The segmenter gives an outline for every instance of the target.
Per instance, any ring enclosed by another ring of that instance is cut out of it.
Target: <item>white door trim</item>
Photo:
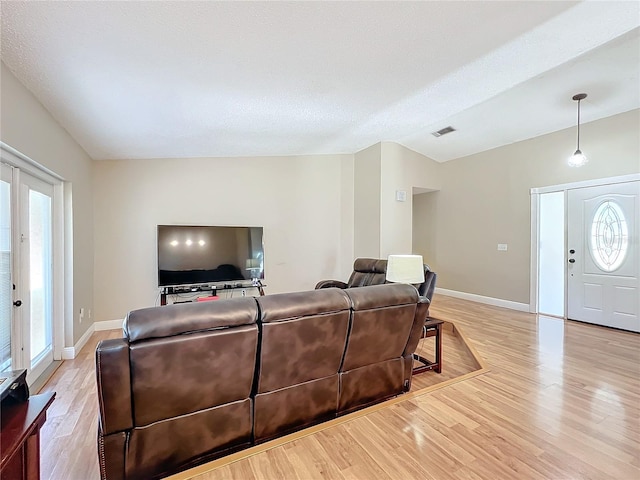
[[[65,254],[65,243],[68,239],[65,235],[64,189],[65,189],[64,179],[50,170],[42,166],[32,159],[6,144],[0,141],[0,160],[5,163],[31,175],[53,186],[53,197],[52,201],[53,213],[53,276],[54,285],[53,298],[53,360],[61,360],[64,346],[64,338],[65,334],[64,327],[66,323],[65,314],[65,301],[68,297],[65,293],[65,267],[70,259]],[[67,313],[72,315],[72,309]],[[72,321],[68,323],[72,325]]]
[[[530,274],[531,278],[530,285],[530,292],[529,313],[537,313],[539,308],[539,293],[538,288],[539,266],[539,244],[540,202],[539,193],[534,193],[532,188],[531,199],[531,213],[530,218],[531,226],[530,230],[532,235],[531,242],[530,267]]]
[[[589,180],[575,182],[550,186],[533,188],[529,189],[531,194],[538,194],[555,192],[579,188],[629,182],[640,180],[640,173],[626,175]]]
[[[530,296],[529,309],[530,313],[538,313],[538,305],[539,255],[539,194],[563,191],[565,192],[565,230],[566,228],[566,191],[573,189],[595,186],[615,184],[636,181],[640,181],[640,173],[635,173],[626,175],[596,179],[575,182],[544,187],[530,188],[531,221],[530,282]],[[566,317],[566,284],[565,286],[565,319]]]

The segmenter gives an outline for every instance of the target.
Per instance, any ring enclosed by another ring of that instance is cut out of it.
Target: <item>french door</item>
[[[567,318],[638,332],[640,331],[640,182],[635,181],[610,185],[603,185],[569,190],[567,200],[567,246],[568,250],[567,291]]]
[[[54,189],[53,185],[17,168],[2,164],[2,175],[0,186],[0,370],[27,369],[27,382],[31,383],[53,362],[53,205]]]

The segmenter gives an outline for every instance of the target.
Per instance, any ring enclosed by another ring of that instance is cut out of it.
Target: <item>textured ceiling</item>
[[[454,2],[442,1],[418,2],[31,2],[1,1],[1,59],[94,159],[352,153],[380,141],[396,141],[441,162],[575,125],[573,94],[584,90],[590,95],[583,105],[583,120],[587,122],[639,107],[640,31],[640,2]],[[429,133],[449,125],[458,130],[438,140]]]

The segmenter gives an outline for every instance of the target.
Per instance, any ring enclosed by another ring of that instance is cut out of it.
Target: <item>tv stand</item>
[[[260,296],[264,296],[264,285],[259,281],[250,283],[237,281],[238,282],[231,282],[220,285],[179,286],[171,287],[161,287],[160,298],[160,305],[163,306],[167,305],[167,297],[173,295],[177,296],[190,294],[196,296],[203,296],[200,294],[209,294],[214,296],[219,292],[232,292],[240,290],[257,289]],[[195,301],[195,299],[191,299],[186,301],[187,302]],[[185,303],[184,301],[173,303]]]

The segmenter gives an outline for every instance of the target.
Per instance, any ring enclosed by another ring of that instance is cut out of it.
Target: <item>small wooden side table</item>
[[[6,401],[2,403],[0,434],[0,478],[20,480],[36,480],[40,478],[40,430],[46,420],[46,411],[55,398],[55,392],[48,392],[43,394],[30,396],[27,401]]]
[[[423,333],[421,338],[431,337],[435,336],[435,358],[433,362],[424,357],[414,353],[414,359],[423,365],[413,368],[413,375],[427,371],[432,370],[437,373],[441,373],[442,367],[442,326],[444,321],[432,317],[428,317],[425,322],[423,329]]]

